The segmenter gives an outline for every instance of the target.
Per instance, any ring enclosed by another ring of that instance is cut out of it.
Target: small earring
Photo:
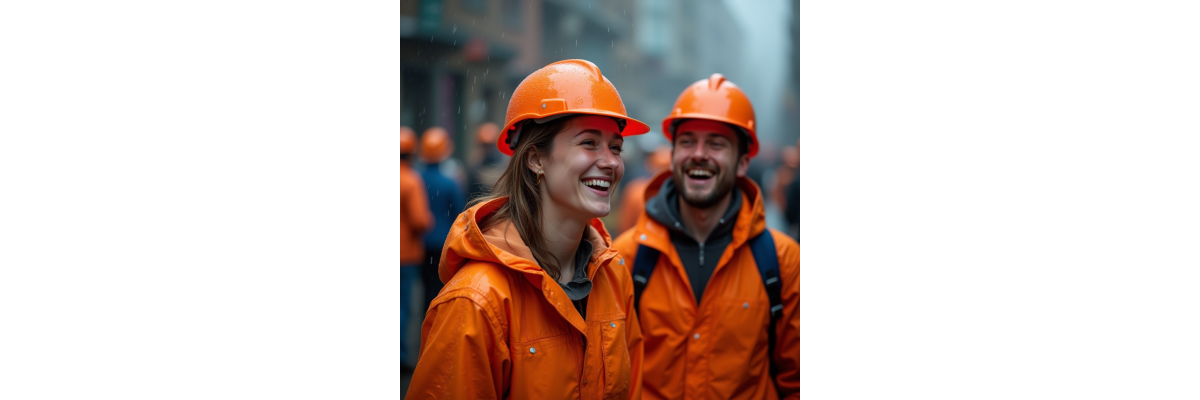
[[[540,183],[544,174],[542,170],[540,170],[537,172],[538,176],[538,180],[535,186],[540,186]]]

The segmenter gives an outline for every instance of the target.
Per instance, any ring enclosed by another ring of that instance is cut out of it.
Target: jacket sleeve
[[[482,307],[469,297],[456,297],[437,304],[429,310],[422,328],[422,345],[418,362],[406,398],[417,399],[498,399],[506,397],[511,372],[511,359],[501,327],[496,324],[486,307]]]
[[[777,373],[775,380],[781,398],[799,400],[799,366],[800,346],[799,339],[799,274],[800,267],[799,246],[795,241],[785,234],[772,230],[777,246],[778,256],[783,287],[782,292],[783,313],[776,325],[776,347],[772,360],[777,367]]]
[[[627,342],[631,363],[630,400],[637,400],[641,398],[643,371],[644,343],[639,321],[634,304],[632,278],[624,280],[623,289],[626,294],[625,311],[627,316],[625,325],[626,331],[625,335]]]

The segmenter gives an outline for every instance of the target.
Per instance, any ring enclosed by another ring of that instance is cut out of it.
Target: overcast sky
[[[786,0],[724,0],[741,28],[744,41],[742,75],[735,83],[744,88],[755,107],[756,115],[761,127],[759,134],[760,140],[768,140],[778,136],[780,109],[774,105],[780,101],[785,77],[786,62],[788,57],[788,34],[787,27],[789,12]]]

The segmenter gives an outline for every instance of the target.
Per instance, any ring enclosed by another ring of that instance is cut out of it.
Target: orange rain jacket
[[[400,241],[401,265],[412,265],[419,264],[423,257],[424,249],[422,235],[432,227],[434,222],[433,217],[429,209],[425,186],[420,175],[407,164],[401,162],[400,171],[400,212]]]
[[[439,266],[440,279],[447,284],[431,304],[422,327],[421,351],[407,395],[412,399],[577,399],[640,398],[643,349],[640,328],[633,310],[632,280],[623,260],[611,246],[611,239],[599,219],[592,220],[584,235],[594,248],[586,271],[593,285],[587,299],[586,322],[557,282],[541,269],[511,222],[481,232],[478,222],[509,200],[501,198],[475,205],[458,216],[450,232]]]
[[[627,260],[634,260],[639,244],[658,249],[662,255],[643,292],[638,312],[645,342],[643,394],[649,399],[799,399],[799,245],[787,235],[772,229],[767,234],[771,234],[776,245],[782,284],[782,315],[776,325],[776,348],[770,359],[779,368],[777,376],[771,377],[768,355],[769,298],[747,241],[766,229],[764,203],[760,189],[750,179],[738,178],[737,183],[743,196],[743,205],[736,220],[732,240],[720,258],[698,306],[686,273],[666,228],[643,212],[634,228],[619,236],[613,245]],[[672,174],[665,170],[654,178],[646,189],[645,199],[653,198]],[[633,262],[624,264],[632,270]]]

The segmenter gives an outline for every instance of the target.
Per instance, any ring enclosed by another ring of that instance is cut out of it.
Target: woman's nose
[[[624,162],[619,155],[613,154],[610,152],[604,151],[606,152],[602,152],[601,158],[597,165],[602,168],[617,168]]]

